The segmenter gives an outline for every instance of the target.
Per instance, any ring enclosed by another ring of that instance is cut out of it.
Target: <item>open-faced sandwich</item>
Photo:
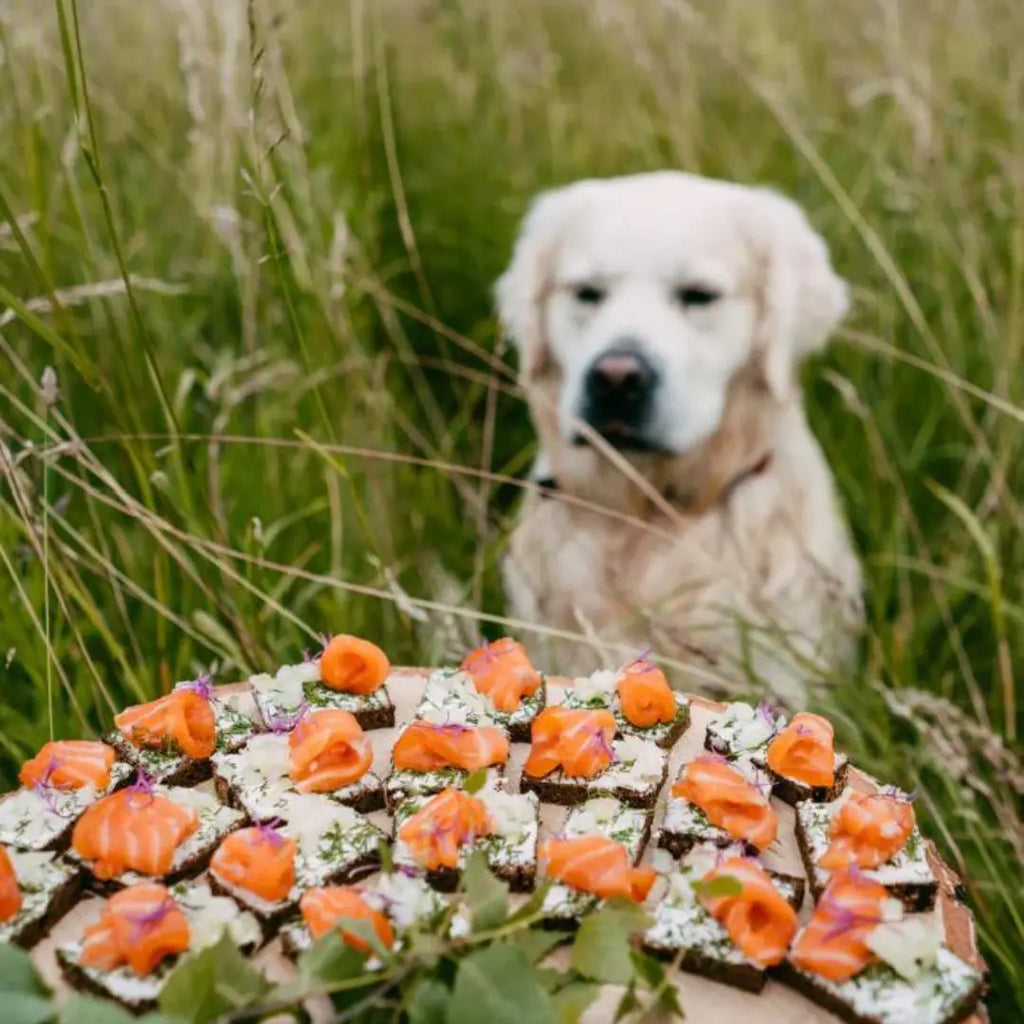
[[[341,926],[341,940],[359,951],[367,952],[368,948],[364,939],[343,928],[342,921],[369,921],[384,949],[400,948],[405,936],[416,928],[428,927],[437,921],[447,908],[447,903],[442,895],[430,886],[423,877],[404,869],[381,874],[359,886],[330,886],[306,890],[300,900],[300,919],[281,927],[282,946],[287,956],[294,957],[305,951],[330,931]]]
[[[485,725],[473,726],[453,722],[441,724],[414,718],[396,737],[392,754],[392,770],[385,783],[385,792],[388,809],[393,813],[396,807],[407,799],[437,793],[447,788],[462,786],[470,774],[485,770],[489,786],[496,788],[502,784],[509,755],[509,741],[506,733],[498,727]]]
[[[636,736],[665,748],[671,748],[688,726],[690,712],[688,696],[671,689],[663,672],[656,664],[639,657],[618,670],[598,670],[588,677],[576,679],[573,686],[550,687],[549,702],[572,708],[610,711],[616,720],[616,736]]]
[[[277,730],[253,736],[238,752],[214,754],[213,772],[218,795],[227,803],[243,810],[252,821],[263,822],[282,817],[290,793],[322,793],[365,814],[384,807],[383,783],[372,770],[373,752],[370,740],[351,713],[334,709],[320,709],[306,713],[288,730]]]
[[[596,796],[612,796],[631,806],[651,809],[667,774],[668,754],[655,744],[631,735],[615,741],[616,723],[611,711],[554,706],[544,709],[532,726],[530,752],[523,768],[521,788],[536,792],[542,801],[564,805],[578,804]]]
[[[810,921],[798,932],[786,961],[779,966],[780,977],[808,997],[852,1024],[951,1024],[964,1018],[977,1003],[984,985],[982,974],[943,946],[941,932],[933,914],[904,915],[900,902],[891,898],[884,887],[854,867],[836,871],[817,903]]]
[[[849,763],[846,755],[836,752],[834,745],[834,728],[828,720],[812,713],[800,712],[774,734],[762,751],[752,755],[753,762],[768,772],[773,782],[773,794],[792,805],[802,801],[826,802],[836,799],[846,786]]]
[[[368,641],[348,635],[338,635],[326,641],[320,656],[298,664],[283,666],[273,676],[264,673],[252,676],[249,681],[260,716],[268,730],[286,730],[294,726],[306,710],[328,708],[351,712],[364,730],[393,727],[395,720],[395,710],[385,684],[391,670],[389,659],[380,648]]]
[[[730,759],[749,758],[764,751],[770,741],[786,725],[784,716],[772,709],[766,701],[755,707],[745,702],[732,702],[708,722],[705,732],[704,745],[707,750]]]
[[[680,962],[681,968],[748,991],[760,992],[766,982],[766,971],[784,960],[799,926],[797,911],[803,896],[803,880],[770,874],[756,859],[743,856],[741,846],[730,850],[704,844],[691,851],[667,878],[667,887],[654,908],[654,922],[641,938],[644,948],[661,958]]]
[[[775,842],[779,826],[777,815],[771,804],[771,780],[749,762],[729,761],[719,754],[703,754],[683,765],[668,797],[665,815],[657,844],[678,857],[702,842],[724,847],[740,841],[750,854],[765,850]]]
[[[136,782],[93,803],[75,823],[68,857],[86,870],[88,885],[96,891],[111,892],[149,879],[169,884],[200,873],[224,836],[244,823],[244,813],[222,805],[212,794],[196,789],[156,784],[140,773]]]
[[[179,684],[168,694],[150,702],[129,707],[115,717],[116,730],[106,736],[106,741],[115,749],[122,760],[142,771],[153,780],[168,785],[192,786],[210,777],[210,758],[215,752],[238,749],[255,730],[255,723],[240,710],[232,699],[218,696],[206,677]]]
[[[34,757],[24,763],[18,776],[23,787],[0,799],[0,844],[30,850],[60,850],[67,846],[73,826],[83,812],[96,801],[128,782],[135,773],[130,765],[117,761],[115,749],[98,741],[63,740],[46,743]]]
[[[506,638],[482,646],[467,655],[459,669],[440,669],[430,675],[416,711],[416,719],[436,724],[454,724],[474,727],[490,725],[505,731],[513,742],[528,741],[532,722],[546,704],[546,691],[544,679],[531,664],[524,649],[515,641]]]
[[[261,942],[261,930],[251,915],[240,913],[231,900],[214,895],[202,881],[193,881],[170,889],[158,883],[142,882],[118,892],[103,903],[98,920],[87,926],[76,940],[58,949],[57,956],[62,972],[73,987],[114,999],[136,1014],[154,1007],[172,969],[179,961],[220,940],[225,931],[243,952],[253,951]]]
[[[603,856],[610,862],[608,844],[588,842],[595,839],[609,840],[624,847],[628,866],[638,867],[649,839],[653,814],[648,810],[630,807],[611,797],[597,797],[570,809],[563,825],[551,842],[570,844],[559,846],[545,845],[548,861],[542,861],[542,872],[554,877],[568,877],[573,882],[553,881],[546,894],[542,908],[547,925],[560,928],[576,928],[584,916],[600,904],[601,896],[595,892],[602,884],[601,858],[594,859],[588,866],[581,862],[571,871],[567,871],[572,859],[565,854],[575,851],[581,858],[590,850],[604,851]],[[622,859],[614,853],[616,864]]]
[[[527,891],[533,888],[536,873],[539,824],[539,803],[533,793],[513,794],[492,786],[487,786],[473,794],[451,787],[431,796],[413,796],[399,804],[394,813],[395,824],[394,863],[401,868],[424,873],[430,884],[441,891],[452,891],[457,887],[469,853],[474,850],[483,851],[491,871],[508,882],[512,891]]]
[[[289,795],[280,821],[244,828],[224,838],[211,858],[209,869],[210,882],[214,890],[230,896],[258,919],[268,932],[294,912],[303,890],[353,881],[376,869],[380,858],[380,847],[387,837],[379,828],[356,811],[318,793]]]
[[[52,928],[77,902],[81,888],[81,872],[54,853],[46,851],[21,850],[0,846],[0,944],[9,943],[29,948],[42,939]]]
[[[911,797],[899,790],[891,787],[875,793],[855,792],[848,788],[836,801],[822,804],[810,802],[799,803],[796,808],[796,835],[812,890],[817,897],[824,891],[833,872],[856,865],[867,878],[880,883],[910,911],[926,911],[934,905],[938,884],[928,858],[924,840],[917,828]]]

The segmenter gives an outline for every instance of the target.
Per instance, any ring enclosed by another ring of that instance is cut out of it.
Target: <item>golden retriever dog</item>
[[[826,246],[796,204],[771,191],[671,171],[573,183],[538,196],[525,218],[508,268],[496,286],[499,317],[519,356],[521,378],[540,440],[534,479],[552,489],[528,493],[503,564],[510,613],[521,619],[593,638],[595,643],[536,640],[537,653],[559,671],[577,673],[598,666],[600,644],[647,648],[691,668],[673,681],[703,690],[756,682],[787,704],[806,700],[808,683],[841,668],[851,658],[862,623],[861,572],[834,493],[830,469],[805,417],[796,371],[804,357],[821,348],[848,308],[847,287],[832,269]]]

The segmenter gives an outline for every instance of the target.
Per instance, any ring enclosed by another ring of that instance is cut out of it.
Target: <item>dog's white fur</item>
[[[519,352],[521,375],[541,442],[537,466],[558,480],[556,497],[527,496],[503,566],[511,614],[524,620],[657,652],[705,670],[681,681],[700,688],[700,678],[755,676],[784,701],[803,701],[808,679],[841,667],[851,655],[862,620],[860,569],[833,494],[832,475],[804,416],[796,372],[803,357],[821,348],[848,308],[847,290],[830,265],[827,249],[796,204],[773,192],[670,171],[577,183],[539,196],[522,226],[510,266],[497,285],[499,317]],[[661,382],[648,433],[663,453],[618,453],[580,426],[578,419],[585,370],[599,354],[628,337],[660,371]],[[543,654],[563,671],[580,672],[596,663],[592,646],[568,641],[547,645]],[[721,295],[709,305],[686,305],[676,298],[680,287],[700,287]],[[575,292],[580,284],[601,286],[602,301],[581,302]],[[581,432],[595,443],[578,444]]]

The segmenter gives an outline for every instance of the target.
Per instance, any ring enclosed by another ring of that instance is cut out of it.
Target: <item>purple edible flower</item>
[[[193,691],[205,700],[209,701],[213,699],[213,690],[210,682],[211,678],[210,673],[204,673],[194,680],[181,685],[179,689]]]
[[[311,708],[304,700],[292,714],[281,713],[268,716],[266,722],[269,730],[275,734],[282,734],[291,732],[306,715]]]
[[[768,700],[761,700],[757,706],[756,711],[757,715],[763,719],[769,726],[775,727],[775,709]]]
[[[132,796],[141,795],[151,800],[154,795],[154,791],[155,781],[139,767],[134,782],[126,789]]]
[[[916,790],[906,792],[895,786],[886,786],[881,791],[881,795],[901,803],[913,803],[917,798],[918,794]]]
[[[259,841],[265,841],[274,846],[278,846],[284,842],[286,838],[277,830],[286,823],[281,818],[275,818],[265,822],[259,823],[255,826]]]
[[[50,783],[50,779],[54,771],[59,767],[61,762],[58,757],[51,756],[42,776],[31,788],[42,800],[48,812],[58,817],[65,818],[70,818],[74,816],[74,807],[63,812],[57,805],[55,792],[57,788]]]
[[[448,735],[459,736],[470,730],[471,727],[459,723],[449,722],[441,724],[435,724],[433,727],[435,731]]]
[[[158,923],[176,908],[175,902],[169,897],[163,900],[152,910],[128,916],[137,935],[146,929]]]

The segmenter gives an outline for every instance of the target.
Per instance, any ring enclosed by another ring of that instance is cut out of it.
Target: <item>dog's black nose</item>
[[[657,382],[657,372],[650,362],[635,347],[624,344],[607,350],[597,357],[588,369],[584,382],[585,400],[585,418],[595,429],[609,437],[630,435],[644,423],[650,410],[651,398]]]

